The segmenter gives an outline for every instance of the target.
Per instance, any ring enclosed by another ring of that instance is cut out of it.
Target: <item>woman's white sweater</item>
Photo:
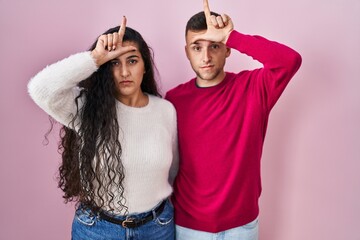
[[[125,169],[124,194],[129,213],[138,213],[150,210],[160,202],[171,194],[172,190],[171,183],[176,174],[178,161],[176,113],[171,103],[161,98],[149,95],[149,103],[145,107],[139,108],[130,107],[117,101],[117,115],[120,128],[119,140],[122,146],[122,154],[121,158]],[[48,66],[31,79],[28,85],[28,91],[33,100],[47,113],[63,125],[70,127],[69,123],[72,117],[76,112],[76,107],[74,99],[78,96],[80,90],[77,86],[79,82],[88,77],[98,69],[89,52],[81,52]],[[116,211],[113,213],[123,214],[123,211]],[[116,196],[118,189],[113,189]],[[109,210],[106,206],[105,210]]]

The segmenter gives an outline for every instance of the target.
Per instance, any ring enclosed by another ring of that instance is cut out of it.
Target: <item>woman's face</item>
[[[116,91],[116,95],[117,99],[136,97],[143,92],[140,87],[143,79],[143,76],[145,72],[145,68],[143,59],[136,43],[127,41],[123,42],[123,46],[132,46],[137,47],[135,51],[128,52],[112,60],[111,61],[112,69],[115,81]]]

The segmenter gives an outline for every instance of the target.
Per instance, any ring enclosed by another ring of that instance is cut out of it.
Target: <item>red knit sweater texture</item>
[[[290,80],[300,67],[301,63],[301,56],[294,50],[282,44],[257,36],[246,35],[233,30],[225,44],[229,47],[249,56],[263,64],[262,68],[234,73],[227,72],[223,81],[216,86],[203,88],[197,86],[195,78],[186,83],[180,85],[168,92],[165,98],[173,103],[177,111],[180,162],[179,171],[174,184],[174,193],[172,198],[175,208],[175,220],[177,225],[193,229],[215,233],[244,225],[256,219],[259,213],[258,201],[261,193],[260,161],[270,112]]]

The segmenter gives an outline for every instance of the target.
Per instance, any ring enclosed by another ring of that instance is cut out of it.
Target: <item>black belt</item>
[[[112,223],[120,225],[125,228],[135,228],[140,226],[152,220],[161,214],[164,209],[166,202],[166,200],[165,200],[154,210],[155,212],[155,216],[151,211],[148,215],[141,219],[137,219],[129,217],[124,220],[120,220],[115,218],[108,215],[103,212],[99,212],[99,217],[104,220]]]

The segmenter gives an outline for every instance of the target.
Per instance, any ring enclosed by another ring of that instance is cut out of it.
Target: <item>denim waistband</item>
[[[133,228],[138,227],[149,222],[154,219],[155,219],[162,213],[164,209],[166,204],[166,200],[164,200],[156,206],[151,210],[150,211],[138,214],[130,214],[126,216],[119,216],[109,215],[108,213],[101,211],[98,213],[98,217],[103,220],[116,224],[120,225],[125,228]]]

